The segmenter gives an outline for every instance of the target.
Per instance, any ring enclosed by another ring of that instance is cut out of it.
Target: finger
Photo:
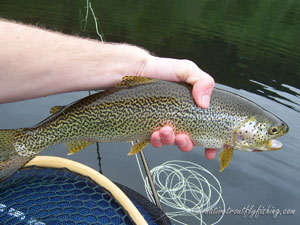
[[[159,131],[156,131],[152,133],[150,140],[151,143],[154,147],[159,148],[163,146],[163,144],[160,137]]]
[[[195,83],[193,87],[192,94],[195,101],[198,106],[204,109],[208,108],[209,107],[210,99],[213,89],[214,85],[214,81],[209,79],[210,80],[204,80],[200,81],[200,80]]]
[[[163,127],[159,130],[159,133],[162,143],[166,145],[173,145],[175,142],[175,135],[172,128],[173,127],[167,126]]]
[[[193,85],[193,89],[192,94],[196,104],[202,108],[208,108],[209,106],[210,98],[213,88],[215,84],[214,80],[211,76],[200,69],[196,64],[191,61],[187,60],[182,60],[181,69],[182,70],[178,69],[177,74],[180,80],[188,83],[192,85]]]
[[[163,58],[151,56],[149,56],[146,64],[141,72],[141,75],[153,78],[163,79],[165,80],[185,82],[193,85],[193,90],[192,94],[195,101],[198,106],[202,108],[208,108],[211,94],[215,83],[213,78],[208,74],[200,69],[195,63],[189,60],[183,60],[167,58]]]
[[[214,159],[215,156],[217,152],[217,149],[206,148],[205,151],[205,155],[208,160],[210,160]]]
[[[191,151],[194,147],[194,144],[193,143],[188,136],[189,135],[183,134],[179,134],[175,136],[175,143],[182,152],[187,152]]]

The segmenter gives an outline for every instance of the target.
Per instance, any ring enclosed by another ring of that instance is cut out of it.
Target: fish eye
[[[269,133],[270,134],[272,135],[277,133],[278,132],[278,128],[274,126],[270,128]]]

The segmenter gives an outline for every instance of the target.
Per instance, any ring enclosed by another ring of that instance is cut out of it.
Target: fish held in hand
[[[211,97],[210,107],[206,109],[199,108],[195,103],[192,96],[192,86],[184,83],[178,83],[133,76],[127,76],[114,88],[86,97],[66,106],[55,106],[50,110],[51,115],[47,118],[33,127],[10,130],[0,130],[0,180],[12,174],[45,148],[61,143],[65,143],[69,150],[69,154],[73,154],[95,142],[110,142],[140,140],[132,148],[129,155],[139,152],[149,144],[151,135],[155,131],[166,125],[171,125],[176,133],[187,133],[196,145],[208,148],[223,148],[219,156],[221,171],[227,166],[232,158],[234,149],[249,151],[264,151],[281,149],[282,145],[276,138],[288,132],[288,125],[274,115],[249,100],[230,92],[215,88]]]

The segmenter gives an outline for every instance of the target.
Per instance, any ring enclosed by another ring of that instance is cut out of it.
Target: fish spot
[[[25,146],[26,145],[21,144],[20,146],[20,144],[16,144],[15,146],[16,152],[19,154],[17,155],[24,156],[29,156],[30,154],[30,153]]]

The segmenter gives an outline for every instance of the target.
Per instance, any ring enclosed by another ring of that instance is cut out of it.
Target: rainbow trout
[[[234,149],[249,151],[282,149],[282,145],[276,138],[288,132],[288,126],[283,121],[254,103],[235,94],[215,88],[212,94],[210,107],[206,109],[199,108],[195,103],[191,94],[192,86],[184,83],[178,83],[133,76],[126,76],[116,87],[81,99],[67,106],[54,106],[50,111],[52,115],[33,127],[29,128],[0,130],[0,180],[12,174],[45,148],[61,143],[66,143],[70,155],[95,142],[110,142],[140,140],[130,150],[129,155],[135,154],[146,147],[153,131],[165,125],[171,125],[176,133],[187,133],[196,145],[208,148],[223,148],[219,156],[221,171],[226,167],[232,158]]]

